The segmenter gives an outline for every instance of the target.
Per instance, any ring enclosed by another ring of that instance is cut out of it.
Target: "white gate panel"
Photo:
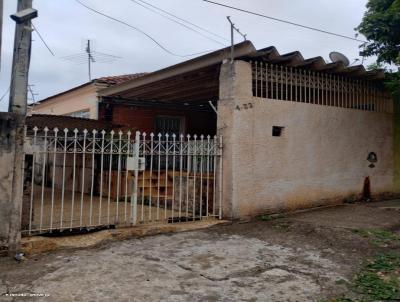
[[[25,173],[26,194],[23,211],[28,218],[22,225],[23,233],[32,234],[54,232],[87,230],[103,227],[116,227],[150,223],[169,223],[193,221],[209,218],[222,218],[222,197],[219,185],[222,181],[222,138],[206,136],[183,136],[139,133],[106,131],[102,130],[83,131],[64,129],[39,129],[35,127],[27,132],[25,147],[27,167]]]

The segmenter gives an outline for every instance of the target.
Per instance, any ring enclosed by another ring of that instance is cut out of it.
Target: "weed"
[[[376,256],[373,260],[364,265],[363,269],[356,275],[353,284],[356,291],[365,295],[374,301],[379,300],[394,300],[400,299],[400,281],[396,273],[400,268],[400,254],[385,254]]]
[[[271,215],[263,215],[259,217],[260,220],[265,221],[270,221],[274,219]]]
[[[400,243],[400,235],[394,233],[386,230],[378,229],[371,229],[367,230],[361,229],[353,229],[352,232],[366,238],[370,239],[372,243],[376,245],[380,245],[384,244],[384,245],[396,243]]]
[[[285,217],[284,214],[277,214],[273,215],[263,215],[259,216],[259,219],[263,221],[269,221],[281,218],[284,218]]]
[[[358,274],[356,274],[352,282],[348,286],[350,290],[362,297],[361,300],[353,300],[346,297],[342,297],[331,300],[331,302],[344,302],[367,301],[387,301],[400,300],[400,279],[399,275],[400,267],[400,254],[381,254],[366,262]],[[344,283],[343,280],[338,280],[337,283]]]

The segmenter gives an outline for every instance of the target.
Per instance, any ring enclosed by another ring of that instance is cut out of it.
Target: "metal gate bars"
[[[36,234],[108,227],[128,226],[140,223],[172,223],[222,217],[222,137],[198,136],[168,135],[124,132],[68,129],[40,129],[36,127],[27,131],[25,143],[25,184],[22,223],[22,232],[26,234]]]

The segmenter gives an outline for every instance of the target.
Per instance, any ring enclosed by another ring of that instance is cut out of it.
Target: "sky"
[[[92,40],[95,51],[121,57],[112,62],[92,64],[92,78],[142,72],[150,72],[193,58],[174,56],[163,50],[144,35],[126,26],[89,11],[74,0],[33,0],[33,7],[39,11],[39,16],[33,23],[55,54],[53,57],[34,31],[29,79],[36,100],[40,100],[88,81],[87,64],[79,64],[63,59],[67,56],[85,52],[84,42],[88,39]],[[236,25],[258,49],[274,45],[281,54],[298,50],[307,58],[320,55],[328,62],[330,51],[338,51],[346,55],[351,62],[359,58],[359,42],[332,36],[300,28],[217,6],[198,0],[145,0],[150,3],[226,38],[224,42],[228,47],[231,29],[225,16],[230,16]],[[218,2],[321,29],[353,37],[355,33],[354,28],[360,23],[364,13],[367,0],[236,0],[215,0]],[[219,49],[224,46],[193,32],[142,7],[130,0],[103,1],[99,0],[80,0],[87,5],[132,25],[147,33],[173,53],[184,55]],[[0,85],[0,97],[6,92],[10,84],[10,79],[15,23],[9,17],[16,9],[17,0],[4,0],[3,42],[1,56]],[[7,94],[0,103],[0,111],[7,111],[9,99]],[[240,43],[241,37],[236,34],[235,40]],[[373,62],[371,57],[365,64]]]

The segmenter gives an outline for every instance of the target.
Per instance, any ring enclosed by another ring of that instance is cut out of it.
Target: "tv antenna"
[[[84,64],[88,64],[88,71],[89,81],[93,80],[92,79],[92,64],[97,63],[111,63],[118,59],[121,59],[121,57],[95,51],[94,52],[92,42],[89,38],[85,42],[85,52],[67,56],[62,58],[63,59],[75,63],[79,65]]]
[[[33,87],[36,85],[32,84],[28,84],[28,91],[30,95],[30,99],[28,96],[28,100],[30,100],[34,103],[36,103],[36,96],[40,95],[38,93],[34,93],[32,86]]]
[[[234,31],[235,31],[240,35],[241,35],[245,42],[247,39],[247,34],[243,34],[235,25],[231,19],[230,15],[229,17],[228,15],[227,18],[230,24],[231,32],[231,62],[233,62],[234,58]]]
[[[339,62],[343,63],[345,67],[348,67],[350,64],[350,62],[348,58],[343,54],[339,52],[334,51],[330,53],[329,56],[332,62],[336,63]]]

